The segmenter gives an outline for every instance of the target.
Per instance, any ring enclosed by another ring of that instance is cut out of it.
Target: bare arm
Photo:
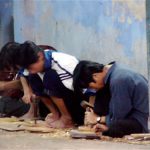
[[[95,96],[90,96],[89,99],[89,103],[93,105],[94,107],[95,100]]]
[[[12,89],[22,89],[22,86],[20,80],[14,80],[10,81],[0,81],[0,90],[2,91]]]
[[[33,96],[33,94],[32,90],[27,81],[25,77],[20,77],[21,82],[23,89],[24,93],[24,97],[23,95],[22,100],[26,103],[30,103],[31,101],[31,96]]]
[[[30,90],[30,88],[27,82],[26,78],[22,77],[20,77],[21,82],[23,89],[24,93],[31,91]]]

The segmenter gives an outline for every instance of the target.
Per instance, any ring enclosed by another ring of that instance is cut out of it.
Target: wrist
[[[97,123],[101,123],[101,117],[99,115],[96,119],[96,121]]]
[[[97,116],[96,120],[98,124],[99,123],[104,124],[106,123],[106,117],[104,116],[99,117],[101,116]]]
[[[106,117],[105,116],[101,116],[101,122],[102,124],[106,124]]]

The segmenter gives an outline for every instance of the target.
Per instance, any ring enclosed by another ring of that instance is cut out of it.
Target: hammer
[[[95,107],[93,105],[88,102],[84,100],[79,104],[85,109],[89,108],[88,107],[93,109]]]

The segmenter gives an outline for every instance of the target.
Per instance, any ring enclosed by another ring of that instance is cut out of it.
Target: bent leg
[[[103,135],[105,135],[113,137],[123,137],[124,135],[128,135],[134,133],[142,133],[143,131],[142,127],[139,122],[135,119],[126,119],[122,120],[119,120],[114,123],[111,124],[108,131],[104,132]]]

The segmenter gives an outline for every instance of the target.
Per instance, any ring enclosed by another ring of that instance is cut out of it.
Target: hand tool
[[[33,104],[34,118],[33,117],[34,121],[34,124],[37,124],[38,116],[38,106],[39,98],[36,96],[32,96],[31,99],[31,101]]]
[[[85,109],[89,108],[88,107],[93,109],[95,107],[93,105],[88,102],[84,100],[79,104]]]

